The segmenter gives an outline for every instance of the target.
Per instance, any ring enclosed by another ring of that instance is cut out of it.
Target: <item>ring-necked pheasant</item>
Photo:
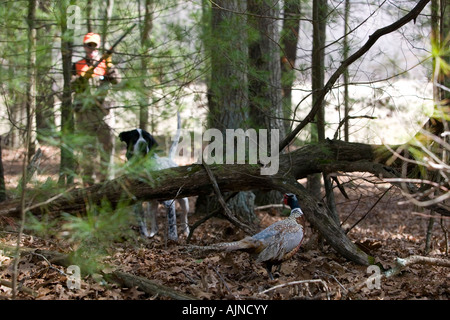
[[[191,247],[207,250],[214,250],[235,251],[239,250],[248,252],[259,262],[265,264],[266,269],[271,280],[273,280],[272,269],[273,265],[281,265],[282,262],[291,258],[298,250],[304,237],[304,231],[305,221],[296,196],[293,194],[289,193],[284,195],[284,203],[290,206],[291,212],[289,217],[273,224],[255,235],[246,237],[239,241],[224,243],[220,243],[209,246],[198,247],[194,246]]]

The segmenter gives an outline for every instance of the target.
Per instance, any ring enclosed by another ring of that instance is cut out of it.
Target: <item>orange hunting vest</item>
[[[84,76],[84,75],[88,70],[91,66],[87,64],[86,60],[84,59],[83,59],[75,63],[76,73],[77,75]],[[94,69],[93,77],[102,76],[106,74],[107,69],[105,60],[102,60],[98,66]]]

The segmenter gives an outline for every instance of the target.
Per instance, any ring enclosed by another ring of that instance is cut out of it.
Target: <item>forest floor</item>
[[[366,281],[372,274],[367,268],[348,261],[342,257],[323,241],[317,241],[316,233],[308,226],[304,243],[298,253],[290,260],[284,263],[273,281],[269,281],[265,269],[251,259],[246,252],[211,252],[187,251],[185,238],[180,238],[179,242],[164,241],[165,220],[164,208],[160,208],[158,221],[160,233],[152,239],[142,240],[135,229],[129,237],[120,241],[108,243],[102,261],[109,266],[150,280],[196,298],[212,300],[233,299],[246,300],[329,299],[333,300],[346,299],[379,300],[431,299],[446,300],[450,299],[450,273],[448,268],[419,264],[406,267],[401,274],[381,281],[379,288],[365,285],[355,290],[357,284]],[[386,269],[394,266],[396,257],[404,258],[414,255],[425,255],[430,257],[447,258],[446,234],[450,221],[439,216],[434,219],[429,252],[425,254],[425,242],[429,220],[429,211],[420,212],[411,205],[399,205],[398,202],[404,200],[399,190],[392,188],[379,200],[389,186],[368,175],[355,175],[340,178],[345,181],[350,199],[345,199],[337,190],[335,194],[341,221],[345,221],[344,228],[350,227],[367,213],[365,218],[349,231],[348,236],[371,254]],[[18,267],[20,284],[36,292],[37,296],[22,292],[17,296],[21,299],[51,300],[64,299],[74,300],[83,299],[95,300],[100,299],[167,299],[159,296],[149,295],[136,288],[126,288],[103,281],[100,275],[90,275],[82,276],[80,289],[72,290],[67,287],[67,275],[63,267],[52,265],[34,255],[23,255]],[[246,236],[227,221],[219,218],[211,218],[196,229],[191,240],[191,244],[204,245],[225,241],[237,240]],[[64,252],[68,252],[76,247],[64,234],[62,227],[63,221],[59,221],[48,236],[25,230],[21,243],[25,247]],[[17,151],[3,150],[3,160],[7,188],[14,188],[20,176],[20,156]],[[3,217],[0,221],[0,244],[15,245],[17,240],[18,221]],[[13,258],[0,250],[0,281],[11,281],[13,272]],[[282,218],[279,209],[256,210],[261,229]],[[51,163],[55,160],[51,149],[44,149],[44,168],[53,168]],[[195,198],[191,198],[190,226],[202,217],[201,213],[194,214]],[[9,299],[12,289],[4,282],[0,286],[0,298]],[[130,208],[130,222],[134,219]],[[294,282],[304,280],[300,285]]]

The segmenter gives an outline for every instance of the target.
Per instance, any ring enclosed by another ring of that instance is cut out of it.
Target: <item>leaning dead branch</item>
[[[365,280],[360,282],[353,287],[348,289],[349,292],[357,292],[367,285],[368,281],[380,281],[388,278],[393,277],[401,273],[404,269],[408,267],[416,264],[436,266],[441,267],[450,267],[450,260],[446,259],[415,255],[405,258],[397,258],[395,261],[395,266],[392,268],[384,272]]]
[[[385,272],[385,277],[388,278],[399,274],[402,270],[411,265],[418,264],[426,265],[430,265],[444,267],[450,267],[450,260],[446,259],[414,255],[404,259],[402,258],[397,258],[395,267]]]

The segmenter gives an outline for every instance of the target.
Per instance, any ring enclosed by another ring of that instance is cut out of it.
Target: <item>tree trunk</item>
[[[211,56],[211,71],[208,86],[208,102],[209,106],[208,121],[208,127],[220,130],[223,135],[223,141],[226,141],[225,136],[226,129],[245,129],[249,126],[247,122],[248,116],[247,67],[248,54],[247,39],[247,20],[245,14],[239,14],[247,11],[247,2],[236,0],[221,0],[213,3],[211,10],[211,27],[210,34],[205,37],[205,45]],[[257,218],[253,212],[254,202],[254,196],[250,194],[241,194],[231,198],[228,203],[231,210],[239,214],[241,218],[251,224]],[[206,213],[220,208],[216,197],[201,196],[197,199],[196,212]],[[224,155],[226,148],[224,143]]]
[[[49,76],[54,60],[53,62],[52,52],[53,38],[46,36],[52,33],[52,26],[46,26],[38,31],[40,42],[43,43],[42,53],[37,58],[37,64],[39,68],[37,71],[37,77],[41,80],[37,82],[36,111],[36,122],[37,140],[41,143],[45,143],[47,139],[54,136],[55,125],[54,94],[52,86],[53,84],[53,79]]]
[[[248,2],[248,10],[252,15],[249,19],[249,26],[254,34],[255,40],[249,40],[249,70],[248,74],[249,90],[249,101],[250,119],[252,127],[258,131],[261,129],[268,130],[267,138],[266,142],[270,149],[272,132],[273,128],[278,130],[281,137],[285,135],[285,129],[283,119],[284,114],[283,109],[281,77],[280,52],[279,41],[280,43],[280,35],[278,27],[278,17],[280,16],[279,3],[275,0],[267,0],[261,1],[253,0]],[[282,195],[276,191],[267,191],[255,190],[255,201],[257,205],[262,205],[271,204],[279,202]]]
[[[145,11],[144,16],[143,25],[141,29],[141,49],[144,55],[140,58],[141,62],[143,92],[143,96],[139,100],[139,128],[144,130],[148,130],[149,102],[149,98],[147,95],[149,89],[150,83],[150,76],[148,71],[150,67],[149,57],[150,41],[150,34],[152,30],[153,26],[153,12],[154,0],[145,0]]]
[[[247,85],[247,33],[242,31],[246,29],[246,15],[233,12],[240,12],[244,13],[247,9],[246,2],[235,0],[216,1],[220,8],[213,3],[211,17],[211,34],[205,45],[209,50],[211,57],[211,73],[210,80],[208,84],[209,109],[208,120],[208,127],[218,129],[225,134],[225,129],[247,128],[245,121],[248,117],[248,94],[246,89]]]
[[[349,73],[347,68],[343,73],[344,87],[344,98],[343,96],[344,104],[344,141],[349,142],[349,113],[350,109],[349,102],[349,93],[348,89],[349,85]],[[348,26],[349,20],[350,4],[350,0],[345,0],[344,28],[343,51],[343,59],[346,60],[348,59],[349,48],[348,39],[348,34],[349,30]]]
[[[283,25],[281,33],[281,45],[283,49],[281,56],[281,71],[283,99],[283,110],[285,119],[291,119],[292,110],[292,88],[295,78],[295,68],[297,49],[299,40],[300,24],[301,2],[296,0],[289,0],[284,2],[284,16]],[[285,131],[289,133],[291,125],[290,121],[284,120]]]
[[[442,0],[440,8],[440,16],[441,18],[440,29],[441,47],[448,49],[450,40],[449,41],[450,29],[450,0]],[[444,86],[448,89],[450,89],[450,77],[448,69],[447,74],[443,75],[442,84]],[[449,104],[450,96],[450,91],[442,89],[442,97],[441,95],[442,100],[446,100],[447,105]],[[450,55],[447,51],[442,57],[446,64],[450,66]],[[447,126],[446,130],[449,130]]]
[[[318,0],[313,2],[313,37],[312,60],[311,70],[312,96],[312,101],[313,105],[319,103],[320,93],[324,86],[325,64],[325,39],[326,35],[327,9],[327,0]],[[325,120],[324,111],[325,101],[322,99],[315,118],[315,123],[311,123],[311,140],[313,143],[325,141]],[[321,174],[316,174],[308,177],[308,189],[319,198],[321,194]],[[327,190],[329,186],[325,186]]]
[[[92,25],[92,18],[93,11],[92,0],[87,0],[86,3],[86,22],[87,32],[94,32]]]
[[[27,74],[26,110],[27,118],[26,117],[27,125],[27,130],[31,135],[28,141],[29,145],[25,147],[28,148],[28,160],[32,157],[35,152],[36,140],[36,120],[35,116],[36,108],[36,37],[37,31],[35,27],[35,20],[37,1],[35,0],[29,0],[27,23],[28,25],[28,31]]]
[[[2,138],[0,135],[0,202],[2,202],[6,200],[6,191],[4,175],[4,171],[2,157]]]
[[[325,64],[325,51],[326,29],[328,11],[327,6],[327,0],[318,0],[313,2],[313,37],[312,60],[312,66],[311,70],[312,74],[312,100],[313,106],[320,98],[319,92],[324,88]],[[325,137],[325,128],[324,101],[322,101],[315,118],[316,124],[312,127],[316,127],[312,131],[313,142],[320,141],[324,141]]]
[[[104,12],[101,12],[102,19],[101,34],[102,40],[101,42],[102,52],[104,52],[108,49],[107,44],[108,34],[109,34],[108,30],[110,22],[113,12],[114,4],[114,0],[106,0],[104,1],[106,5],[102,8]]]
[[[257,129],[276,129],[280,130],[280,137],[285,135],[283,119],[280,54],[279,42],[280,38],[277,21],[280,14],[278,6],[278,1],[270,0],[263,1],[249,1],[248,11],[254,15],[249,20],[249,25],[253,28],[257,38],[249,44],[249,61],[250,65],[249,74],[249,86],[250,116],[253,127]]]
[[[75,162],[72,148],[69,147],[72,143],[69,138],[74,135],[74,116],[72,106],[72,92],[71,88],[72,68],[72,56],[73,30],[67,28],[67,0],[65,0],[60,2],[61,26],[61,51],[62,57],[63,79],[64,80],[61,108],[61,142],[60,147],[61,155],[59,175],[59,183],[63,185],[69,185],[74,183],[74,177],[72,173],[75,169]]]

